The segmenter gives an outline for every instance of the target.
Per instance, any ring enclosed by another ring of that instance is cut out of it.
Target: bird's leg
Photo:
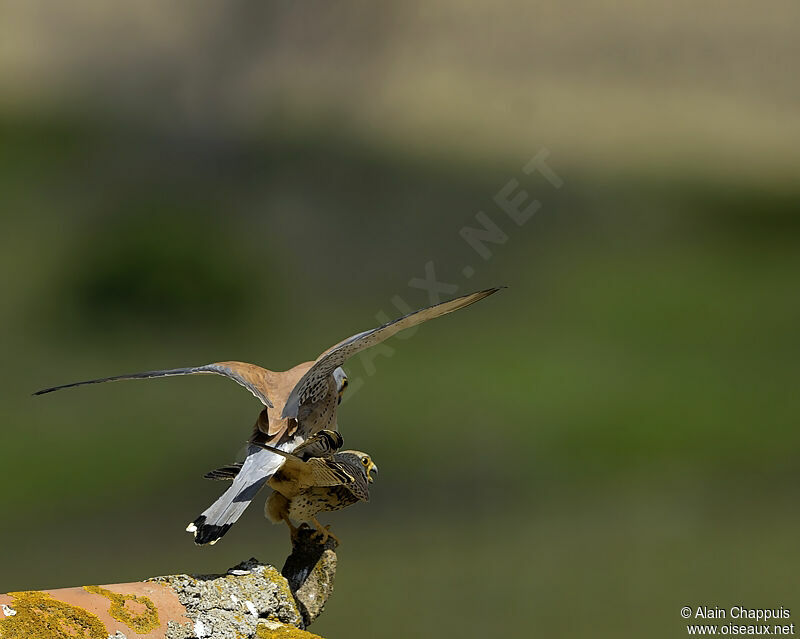
[[[290,532],[290,537],[293,542],[297,538],[298,532],[298,528],[294,526],[287,515],[283,513],[282,518],[289,528]]]
[[[341,545],[341,542],[336,535],[329,531],[329,526],[324,526],[313,516],[312,521],[317,530],[314,536],[322,536],[321,544],[324,545],[327,541],[329,537],[333,538],[337,543],[337,544]]]

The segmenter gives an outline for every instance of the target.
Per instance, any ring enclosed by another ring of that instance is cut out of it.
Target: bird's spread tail
[[[251,445],[248,449],[248,455],[232,484],[213,504],[190,524],[186,530],[194,535],[195,543],[199,545],[213,544],[223,537],[244,512],[254,497],[284,461],[283,457],[258,447]]]

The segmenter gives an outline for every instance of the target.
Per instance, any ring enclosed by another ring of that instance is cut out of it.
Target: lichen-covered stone
[[[104,624],[96,615],[79,607],[54,599],[47,593],[35,591],[8,593],[13,598],[11,608],[16,614],[0,619],[0,638],[5,639],[90,639],[108,639],[109,634]]]
[[[261,623],[257,628],[255,636],[256,639],[323,639],[316,635],[289,625],[272,622],[268,620]]]
[[[269,617],[285,625],[300,626],[302,619],[285,578],[274,568],[251,559],[221,576],[197,576],[181,575],[157,578],[153,581],[170,585],[186,609],[186,615],[192,622],[188,624],[168,623],[167,639],[228,639],[254,637],[260,620]]]
[[[329,537],[324,544],[320,542],[316,532],[304,524],[293,539],[293,549],[283,568],[282,573],[287,579],[303,619],[303,627],[307,627],[322,613],[325,604],[332,593],[337,564],[336,548],[339,544],[333,537]]]
[[[177,575],[130,583],[55,590],[0,594],[0,639],[124,639],[135,636],[150,639],[251,639],[256,638],[313,639],[316,635],[305,632],[305,628],[321,611],[332,589],[336,565],[335,543],[330,540],[324,545],[304,531],[284,568],[285,573],[291,576],[295,588],[274,568],[252,559],[231,569],[226,574],[201,576]]]
[[[139,634],[145,634],[160,626],[158,611],[155,605],[148,597],[131,594],[119,594],[98,586],[85,586],[83,590],[106,597],[111,603],[109,613],[114,619],[123,623]]]
[[[295,597],[304,619],[306,626],[310,625],[323,611],[328,598],[332,594],[337,563],[337,555],[331,550],[326,548],[304,583],[295,593]]]

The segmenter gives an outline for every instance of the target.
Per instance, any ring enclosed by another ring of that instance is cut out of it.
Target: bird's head
[[[348,379],[346,374],[341,367],[337,367],[333,372],[333,376],[336,383],[338,402],[336,402],[340,404],[345,390],[348,385]]]
[[[372,483],[374,479],[371,474],[373,472],[378,473],[378,468],[369,455],[361,451],[352,450],[342,451],[342,452],[351,454],[355,456],[359,459],[359,462],[363,467],[365,471],[368,482]]]

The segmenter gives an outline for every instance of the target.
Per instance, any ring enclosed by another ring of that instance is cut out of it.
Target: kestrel
[[[216,543],[238,519],[261,488],[284,462],[282,455],[261,447],[267,445],[285,452],[291,451],[308,438],[322,430],[337,430],[337,408],[347,383],[347,378],[341,366],[351,356],[381,342],[403,330],[468,306],[500,290],[491,288],[418,310],[376,328],[355,334],[323,352],[316,360],[302,363],[286,371],[276,372],[252,364],[235,361],[218,362],[201,366],[153,371],[108,377],[56,386],[34,393],[39,395],[66,388],[112,381],[198,374],[218,374],[232,379],[250,391],[265,407],[258,416],[244,461],[231,486],[207,509],[186,528],[194,534],[196,544]]]
[[[317,528],[324,544],[329,536],[340,541],[315,518],[318,513],[342,509],[359,501],[369,501],[368,484],[373,482],[372,472],[378,473],[378,467],[367,453],[354,450],[338,451],[344,441],[337,432],[324,429],[289,453],[265,444],[264,448],[285,458],[284,462],[268,481],[268,485],[273,489],[265,504],[265,516],[274,523],[286,522],[294,539],[297,529],[291,521],[311,523]],[[241,468],[241,464],[234,464],[209,472],[204,476],[209,479],[234,479]]]

